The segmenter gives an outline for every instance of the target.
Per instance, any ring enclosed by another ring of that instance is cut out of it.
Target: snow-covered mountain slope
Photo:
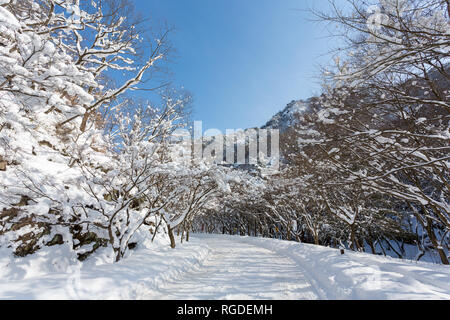
[[[296,124],[298,121],[299,116],[312,111],[313,104],[318,102],[318,97],[312,97],[305,100],[294,100],[287,104],[285,108],[273,116],[266,124],[261,127],[263,129],[278,129],[282,132]],[[424,85],[414,80],[407,80],[404,85],[409,88],[411,95],[423,98],[428,98],[428,93],[425,94],[426,90],[423,89]],[[431,70],[428,75],[430,79],[434,80],[437,86],[444,89],[448,87],[448,79],[440,72],[436,70]],[[445,66],[446,73],[448,74],[450,68],[450,63]]]
[[[281,133],[291,126],[294,125],[296,120],[298,116],[310,110],[310,106],[312,99],[306,100],[295,100],[290,102],[283,110],[279,112],[268,121],[261,129],[279,129]]]
[[[195,235],[189,243],[180,244],[174,251],[162,243],[154,244],[153,249],[138,248],[127,259],[115,264],[103,263],[99,256],[89,259],[83,264],[59,266],[59,272],[54,265],[64,253],[56,250],[41,251],[37,254],[13,263],[8,263],[9,256],[0,255],[0,299],[286,299],[450,299],[450,267],[350,252],[341,255],[339,250],[317,246],[270,239],[215,235]]]

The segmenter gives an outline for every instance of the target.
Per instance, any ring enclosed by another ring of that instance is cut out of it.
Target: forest
[[[171,28],[163,25],[150,31],[144,27],[146,20],[129,0],[0,0],[0,247],[8,249],[16,258],[32,255],[47,247],[66,245],[83,262],[102,248],[110,249],[115,263],[126,258],[129,251],[158,236],[166,237],[172,249],[183,245],[193,233],[213,233],[273,238],[402,258],[449,264],[450,238],[450,130],[450,34],[450,0],[347,0],[345,8],[330,0],[329,12],[312,11],[310,15],[330,28],[333,37],[341,39],[343,45],[333,53],[334,59],[317,72],[323,84],[321,94],[304,101],[304,111],[293,113],[291,122],[282,129],[276,127],[256,129],[256,138],[266,129],[279,129],[279,169],[267,174],[273,154],[250,159],[252,139],[241,141],[231,134],[211,147],[211,138],[185,141],[177,133],[189,131],[192,121],[190,111],[195,102],[187,91],[160,80],[173,48],[170,42]],[[246,163],[236,163],[218,152],[225,141],[245,145]],[[153,101],[142,100],[141,91],[153,92]],[[191,157],[199,147],[203,157]]]

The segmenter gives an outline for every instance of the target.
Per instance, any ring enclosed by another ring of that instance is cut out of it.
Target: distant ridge
[[[294,100],[289,103],[283,110],[279,112],[268,121],[265,125],[260,128],[264,129],[278,129],[282,132],[286,131],[290,126],[294,125],[300,115],[305,113],[309,111],[312,98],[307,100]]]

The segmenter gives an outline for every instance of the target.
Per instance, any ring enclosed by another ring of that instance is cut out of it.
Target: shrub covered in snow
[[[184,108],[190,98],[168,89],[161,97],[161,106],[145,105],[126,107],[128,101],[121,98],[124,93],[139,86],[147,71],[155,68],[165,56],[167,31],[146,46],[147,60],[143,61],[138,52],[142,40],[133,23],[127,23],[127,18],[113,15],[119,8],[111,8],[112,1],[57,1],[11,0],[0,3],[0,173],[0,246],[10,248],[18,256],[27,256],[46,246],[65,244],[83,260],[100,247],[113,248],[116,261],[120,260],[129,248],[134,246],[136,232],[145,230],[149,238],[155,237],[148,231],[157,232],[168,228],[169,232],[197,212],[205,200],[218,189],[223,189],[226,171],[199,163],[191,167],[180,161],[176,150],[181,144],[170,144],[171,133],[184,123]],[[120,71],[126,76],[122,84],[113,85],[107,80],[109,72]],[[124,9],[131,3],[121,2]]]

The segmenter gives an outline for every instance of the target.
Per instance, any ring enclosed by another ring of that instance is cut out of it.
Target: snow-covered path
[[[175,250],[169,248],[168,243],[150,243],[131,252],[129,256],[118,263],[110,263],[111,259],[107,250],[80,264],[64,246],[46,247],[33,256],[16,259],[5,251],[0,250],[0,299],[205,299],[250,299],[276,299],[280,300],[297,299],[326,299],[341,300],[364,299],[450,299],[450,267],[419,262],[415,262],[361,253],[347,252],[342,256],[338,250],[324,247],[270,239],[216,235],[194,235],[189,243],[178,244]]]
[[[207,259],[199,269],[184,274],[182,278],[171,280],[159,287],[160,291],[142,298],[156,299],[160,298],[167,299],[278,299],[315,299],[320,298],[306,276],[304,270],[291,259],[270,250],[250,244],[236,241],[236,238],[210,237],[204,240],[212,250]]]

